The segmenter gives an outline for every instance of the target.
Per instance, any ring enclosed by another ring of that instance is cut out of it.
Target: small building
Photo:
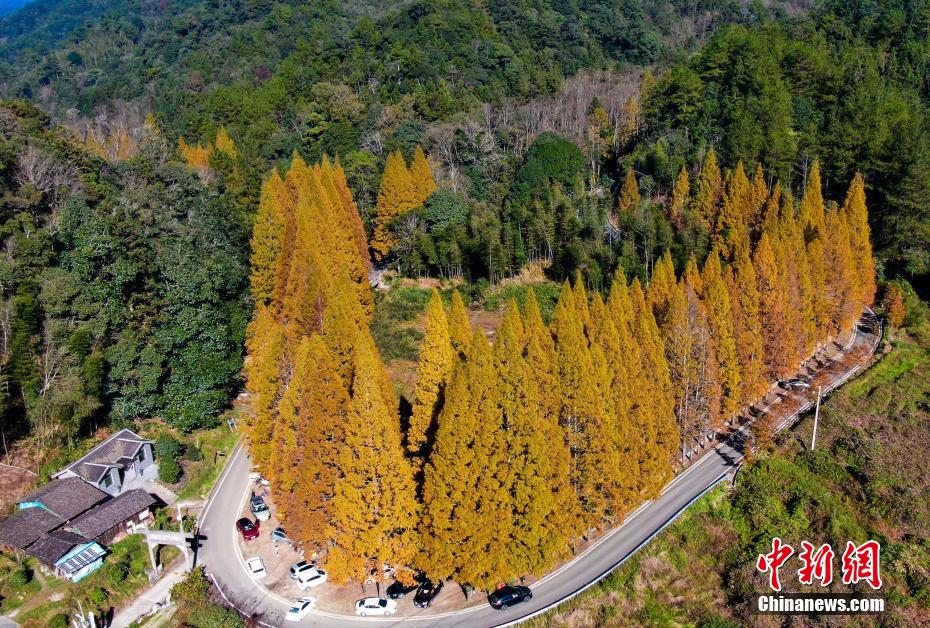
[[[143,438],[131,430],[123,429],[115,433],[91,450],[88,454],[56,473],[53,477],[60,479],[79,478],[112,496],[117,496],[126,491],[139,488],[146,482],[157,478],[157,467],[154,460],[153,441]]]
[[[84,537],[107,545],[117,541],[128,533],[134,532],[137,527],[143,526],[150,516],[150,508],[158,502],[155,497],[141,489],[132,489],[89,511],[67,524],[66,529]]]
[[[77,477],[70,477],[62,479],[52,480],[31,494],[22,498],[18,505],[20,510],[27,510],[31,508],[41,508],[55,515],[64,521],[68,521],[92,508],[108,498],[107,494]]]
[[[56,576],[74,582],[78,582],[101,566],[106,552],[105,548],[95,541],[91,541],[79,535],[67,531],[59,530],[45,535],[30,547],[27,552],[51,568]]]

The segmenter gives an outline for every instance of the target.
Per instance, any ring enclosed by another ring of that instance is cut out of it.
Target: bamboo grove
[[[647,288],[618,271],[606,295],[588,293],[583,279],[564,284],[550,322],[545,323],[532,289],[522,307],[511,301],[491,343],[482,329],[472,329],[464,302],[454,291],[448,309],[435,291],[427,310],[411,415],[402,424],[397,401],[369,331],[374,302],[366,279],[370,264],[364,230],[340,166],[326,160],[311,167],[296,155],[284,178],[275,171],[264,184],[252,242],[252,287],[256,310],[249,328],[247,374],[255,412],[248,430],[253,456],[268,477],[290,534],[319,552],[334,582],[380,575],[382,564],[479,588],[548,570],[591,530],[618,524],[642,502],[658,495],[692,446],[766,392],[774,381],[792,373],[820,345],[852,325],[875,294],[874,273],[862,176],[853,179],[843,205],[823,201],[818,165],[814,165],[799,201],[778,187],[768,188],[761,167],[750,180],[741,163],[724,176],[710,151],[693,182],[683,169],[666,209],[673,223],[698,222],[712,245],[707,260],[687,259],[678,273],[669,254],[657,261]],[[627,176],[616,212],[632,211],[639,194],[633,174]]]

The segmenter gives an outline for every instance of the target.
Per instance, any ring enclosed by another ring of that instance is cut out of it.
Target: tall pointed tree
[[[407,451],[421,461],[428,453],[426,447],[434,432],[438,415],[442,408],[445,390],[450,380],[455,361],[455,352],[452,346],[448,322],[439,292],[434,289],[427,309],[425,333],[418,358],[416,392],[407,437]]]
[[[418,144],[415,149],[413,158],[411,163],[410,172],[415,206],[421,205],[436,191],[436,183],[422,147]]]
[[[729,292],[723,278],[719,259],[713,252],[705,263],[703,274],[703,288],[702,299],[707,309],[712,332],[716,345],[722,391],[721,404],[721,419],[727,419],[735,415],[741,404],[741,375],[735,338]]]
[[[875,263],[873,258],[871,242],[871,234],[868,218],[863,175],[857,172],[849,188],[843,207],[846,221],[850,231],[851,245],[855,260],[855,299],[865,305],[873,305],[876,290],[875,277]]]
[[[461,359],[469,353],[473,333],[465,305],[458,291],[454,290],[452,294],[451,304],[448,321],[450,337],[454,350]]]
[[[415,553],[413,533],[417,514],[412,470],[404,455],[399,421],[395,409],[386,402],[382,383],[386,377],[371,336],[364,330],[358,334],[355,351],[351,400],[338,460],[341,473],[335,484],[329,535],[333,542],[326,563],[330,578],[335,582],[344,582],[350,578],[365,578],[371,568],[385,564],[402,566],[409,564]]]
[[[639,206],[641,199],[638,181],[632,168],[628,168],[625,177],[618,202],[618,211],[621,216],[629,214],[635,211]]]
[[[722,187],[722,178],[714,150],[710,149],[705,156],[692,199],[692,211],[709,227],[717,223],[717,209]]]
[[[733,314],[734,332],[741,373],[741,405],[749,405],[763,394],[768,387],[765,376],[764,354],[762,339],[763,333],[760,315],[760,298],[756,273],[747,250],[741,250],[733,264],[726,274]]]
[[[678,221],[690,202],[690,185],[688,173],[683,165],[674,184],[669,210],[670,217],[674,221]]]
[[[765,372],[769,380],[781,379],[788,374],[792,365],[791,359],[793,352],[789,346],[790,336],[784,332],[789,329],[788,322],[788,287],[776,259],[768,233],[763,233],[754,253],[753,261],[757,281],[759,298],[763,349]]]
[[[388,156],[380,186],[375,211],[375,219],[374,236],[371,242],[371,247],[378,259],[382,259],[388,254],[395,244],[394,237],[390,231],[390,223],[415,205],[412,204],[414,197],[412,178],[402,155],[398,150]]]

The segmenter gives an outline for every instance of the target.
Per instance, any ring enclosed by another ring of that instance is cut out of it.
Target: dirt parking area
[[[271,531],[278,527],[276,507],[269,488],[256,486],[255,493],[263,496],[271,511],[270,520],[260,523],[260,536],[250,541],[244,541],[241,534],[237,534],[237,539],[244,561],[256,556],[261,557],[268,575],[260,580],[260,585],[288,600],[295,600],[300,597],[311,596],[317,599],[317,606],[320,610],[344,614],[354,614],[356,600],[366,597],[384,596],[384,590],[391,582],[379,586],[375,583],[367,584],[352,583],[340,586],[329,582],[303,591],[289,575],[290,566],[301,560],[313,561],[314,556],[304,555],[299,548],[287,543],[274,543],[271,538]],[[453,582],[447,582],[429,609],[416,608],[413,604],[413,592],[398,600],[397,616],[409,616],[426,615],[461,609],[469,606],[486,604],[486,594],[482,592],[474,593],[467,601],[461,588]],[[240,517],[253,518],[247,499]]]

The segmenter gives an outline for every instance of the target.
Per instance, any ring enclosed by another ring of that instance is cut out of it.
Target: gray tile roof
[[[82,515],[68,525],[67,529],[80,534],[90,539],[95,539],[139,513],[157,503],[156,499],[148,493],[141,489],[136,489],[126,492]]]
[[[122,468],[124,464],[120,462],[120,458],[131,460],[142,444],[154,442],[143,438],[129,429],[122,429],[111,436],[95,447],[87,454],[58,473],[69,470],[90,482],[96,484],[108,468],[114,466]]]
[[[86,538],[66,531],[59,530],[48,534],[44,536],[31,545],[25,552],[30,555],[49,565],[54,565],[59,559],[70,551],[74,547],[88,541]]]
[[[23,550],[38,539],[44,534],[62,525],[65,521],[42,508],[34,507],[19,510],[0,524],[0,544],[17,549]]]
[[[52,480],[33,493],[20,499],[20,503],[29,502],[35,502],[39,503],[65,521],[69,520],[93,507],[107,498],[107,494],[77,477]]]

